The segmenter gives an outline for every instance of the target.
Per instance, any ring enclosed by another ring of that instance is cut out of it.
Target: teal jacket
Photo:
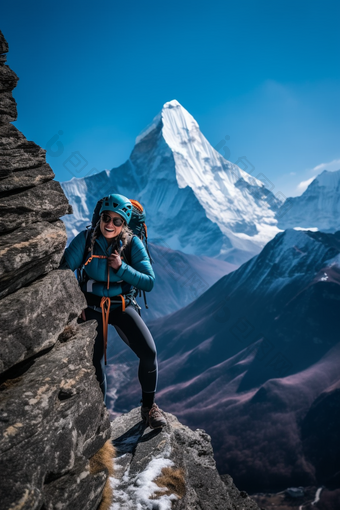
[[[122,259],[122,264],[117,271],[110,267],[109,289],[107,289],[107,278],[108,272],[107,259],[93,258],[84,268],[89,278],[88,282],[82,288],[83,291],[92,293],[97,296],[101,296],[113,297],[122,294],[128,294],[132,287],[149,292],[154,287],[155,275],[150,262],[149,257],[143,243],[137,236],[133,236],[131,248],[131,266]],[[86,231],[84,230],[75,237],[65,251],[64,257],[68,265],[73,271],[81,267],[83,261],[86,242]],[[110,256],[113,245],[108,244],[104,236],[100,233],[94,244],[93,255],[99,255]],[[90,252],[86,257],[86,262],[90,257]]]

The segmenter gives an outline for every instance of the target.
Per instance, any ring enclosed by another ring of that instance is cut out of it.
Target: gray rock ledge
[[[152,430],[144,425],[140,417],[140,408],[136,408],[126,414],[120,416],[111,423],[112,439],[116,449],[115,474],[110,480],[114,486],[114,502],[111,510],[125,510],[133,508],[160,510],[258,510],[257,504],[245,493],[240,493],[230,478],[228,486],[223,482],[216,468],[210,437],[205,431],[198,429],[194,431],[180,423],[175,416],[168,413],[164,413],[169,424],[162,429]],[[162,468],[169,468],[174,474],[182,472],[185,486],[185,494],[176,494],[176,490],[172,484],[168,486],[170,490],[166,494],[153,482],[162,473]]]

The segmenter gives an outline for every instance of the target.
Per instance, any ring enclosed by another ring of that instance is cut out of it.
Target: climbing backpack
[[[143,206],[138,201],[130,199],[132,206],[133,206],[131,218],[129,222],[129,227],[132,231],[143,243],[146,249],[151,265],[154,264],[150,254],[147,243],[147,227],[145,221],[145,212]],[[90,247],[92,234],[100,218],[100,214],[99,214],[104,198],[102,198],[97,203],[93,212],[91,224],[86,227],[86,239],[83,259],[81,267],[77,273],[78,280],[81,284],[85,277],[84,266]],[[127,264],[131,265],[131,248],[133,235],[123,250],[119,251],[121,257]],[[133,294],[135,298],[138,294],[141,296],[141,290],[133,287]],[[145,307],[148,308],[144,289],[143,292]]]

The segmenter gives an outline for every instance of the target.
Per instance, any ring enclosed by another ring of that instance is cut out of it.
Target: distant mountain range
[[[334,232],[340,229],[340,170],[332,172],[325,170],[311,182],[306,190],[301,196],[288,198],[277,213],[278,227],[284,229],[298,227],[308,229],[315,229],[327,232]]]
[[[279,234],[265,246],[260,254],[218,281],[192,303],[178,311],[148,324],[158,348],[160,368],[158,402],[164,409],[175,414],[189,426],[203,428],[211,435],[219,471],[230,473],[238,486],[255,491],[286,487],[291,484],[302,485],[331,482],[340,470],[339,440],[335,437],[340,421],[339,413],[340,355],[339,320],[340,286],[340,232],[333,234],[305,231],[288,230]],[[119,342],[114,348],[111,371],[116,373],[116,367],[123,366],[124,375],[112,402],[117,413],[136,405],[140,397],[134,358]]]
[[[128,160],[120,166],[82,179],[74,178],[62,184],[64,191],[73,207],[74,215],[64,217],[70,239],[90,221],[96,201],[106,194],[116,192],[140,201],[146,209],[148,230],[150,241],[185,253],[218,258],[238,265],[258,253],[262,248],[277,232],[275,213],[282,204],[262,183],[234,164],[224,159],[209,143],[200,131],[198,123],[177,101],[166,102],[161,111],[136,139],[135,146]]]
[[[134,148],[128,160],[120,166],[83,178],[74,178],[61,184],[73,208],[75,214],[63,217],[67,228],[69,241],[90,222],[95,204],[105,194],[117,192],[140,201],[146,209],[149,238],[152,243],[190,254],[212,257],[230,262],[238,266],[260,252],[264,245],[280,231],[289,228],[313,228],[333,233],[340,228],[340,170],[336,172],[323,171],[300,197],[288,198],[284,204],[269,191],[263,183],[227,160],[211,146],[200,130],[197,122],[178,101],[173,100],[166,103],[150,124],[137,136]]]

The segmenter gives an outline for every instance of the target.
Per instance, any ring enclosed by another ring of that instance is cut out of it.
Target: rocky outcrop
[[[17,228],[26,226],[39,221],[54,221],[71,211],[70,207],[59,183],[55,181],[49,181],[49,182],[9,196],[1,198],[0,207],[0,233],[5,232],[9,232]]]
[[[116,449],[115,474],[111,479],[114,489],[114,502],[112,509],[126,510],[131,508],[142,509],[167,510],[259,510],[257,505],[244,491],[240,493],[229,476],[223,482],[216,469],[210,437],[202,430],[193,431],[179,422],[176,417],[168,413],[164,413],[169,424],[162,429],[154,430],[145,427],[140,417],[140,409],[136,408],[112,421],[112,439]]]
[[[32,224],[26,227],[19,228],[11,233],[1,236],[0,241],[0,298],[1,298],[12,292],[33,281],[40,276],[57,267],[61,256],[63,252],[66,240],[66,235],[63,223],[59,220],[51,223],[45,221]]]
[[[60,336],[56,345],[46,354],[26,364],[23,369],[24,373],[5,381],[2,386],[0,419],[2,432],[0,469],[2,474],[6,473],[6,485],[11,488],[10,493],[4,494],[2,500],[3,508],[9,508],[13,502],[18,503],[27,494],[35,495],[35,506],[39,509],[43,503],[47,507],[55,508],[55,503],[60,503],[59,498],[54,501],[52,488],[63,487],[65,501],[62,508],[74,508],[75,504],[88,509],[97,508],[91,497],[92,490],[96,493],[96,504],[100,502],[101,491],[106,481],[105,471],[92,480],[89,471],[89,460],[110,437],[109,419],[102,402],[102,394],[95,377],[92,360],[92,341],[96,335],[94,321],[69,329],[67,337]],[[79,492],[76,498],[74,492]],[[85,507],[83,501],[88,501]]]
[[[34,186],[53,179],[54,174],[50,166],[46,163],[44,150],[33,142],[27,140],[21,132],[14,126],[6,122],[4,116],[0,116],[0,151],[1,165],[0,174],[1,182],[0,189],[1,193],[15,189],[22,189],[30,186]],[[2,65],[0,69],[7,67]],[[0,91],[0,97],[4,93]]]
[[[79,292],[79,288],[72,272],[68,271],[53,271],[43,278],[36,281],[31,285],[23,288],[1,300],[1,318],[0,351],[2,370],[6,370],[23,360],[27,359],[45,349],[53,346],[68,323],[77,317],[86,304],[83,294]]]
[[[57,270],[66,242],[66,230],[59,217],[68,213],[71,209],[59,183],[53,180],[55,174],[45,160],[46,151],[24,137],[10,122],[17,119],[16,104],[11,93],[19,78],[5,63],[8,45],[0,31],[0,309],[0,472],[0,500],[3,509],[97,509],[101,503],[104,487],[108,485],[108,475],[112,470],[112,454],[106,465],[97,461],[95,470],[91,464],[110,439],[110,423],[92,361],[92,352],[96,333],[94,321],[79,325],[77,319],[86,303],[72,270]]]

